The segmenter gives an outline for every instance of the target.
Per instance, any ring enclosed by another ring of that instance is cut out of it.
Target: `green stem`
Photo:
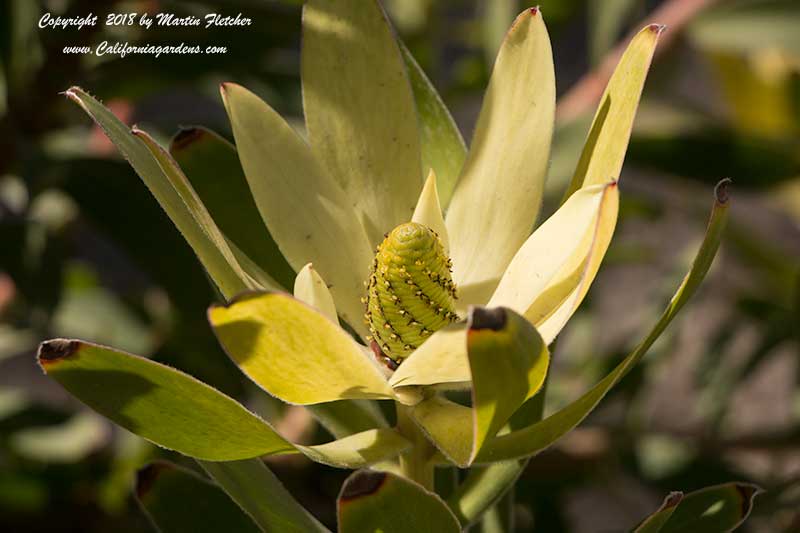
[[[475,468],[470,471],[466,479],[448,499],[447,503],[458,519],[462,526],[466,527],[479,520],[484,513],[503,498],[514,485],[527,466],[529,459],[505,461],[494,463],[484,468]],[[542,419],[549,380],[548,376],[540,392],[523,405],[514,416],[510,422],[512,428],[525,426]],[[551,344],[551,353],[555,350]]]
[[[433,491],[434,483],[434,466],[431,460],[435,450],[431,444],[410,416],[410,407],[397,403],[397,430],[414,444],[409,451],[400,456],[400,469],[403,476],[418,483],[427,489]]]

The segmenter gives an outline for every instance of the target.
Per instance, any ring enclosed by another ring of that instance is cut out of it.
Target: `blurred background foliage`
[[[686,491],[728,480],[747,480],[765,487],[745,532],[800,531],[800,141],[800,4],[794,0],[539,0],[553,42],[559,97],[558,119],[545,212],[555,207],[574,169],[606,71],[629,32],[651,21],[669,24],[646,87],[622,178],[622,216],[607,259],[589,298],[558,341],[547,400],[549,412],[598,381],[636,341],[676,284],[702,231],[713,184],[723,177],[734,178],[733,213],[723,250],[700,295],[645,359],[590,419],[552,449],[534,458],[518,484],[515,506],[517,531],[607,531],[627,529],[655,509],[669,489]],[[125,122],[146,125],[166,145],[179,125],[202,125],[231,138],[217,90],[220,81],[233,80],[254,90],[302,129],[299,75],[300,1],[234,0],[167,1],[6,0],[0,4],[0,458],[0,531],[147,531],[149,526],[131,497],[132,473],[148,461],[172,455],[114,427],[73,400],[35,367],[33,354],[39,340],[56,336],[79,337],[141,353],[184,370],[240,398],[294,439],[312,442],[325,437],[303,409],[282,409],[243,379],[216,344],[204,317],[207,304],[218,298],[188,246],[136,176],[101,133],[58,93],[77,83],[104,100]],[[384,0],[401,35],[442,94],[468,140],[496,52],[513,16],[530,3],[514,0]],[[335,522],[333,503],[345,473],[295,458],[282,458],[270,464],[301,502],[328,524]],[[248,29],[105,28],[105,13],[243,14],[254,21]],[[95,57],[62,54],[62,47],[103,42],[225,45],[227,55]],[[38,30],[37,21],[45,11],[64,16],[98,14],[101,24],[81,30]]]

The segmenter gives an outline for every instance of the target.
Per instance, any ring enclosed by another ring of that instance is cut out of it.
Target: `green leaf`
[[[102,104],[78,87],[72,87],[64,94],[83,108],[86,113],[98,124],[142,179],[161,206],[193,249],[215,283],[227,297],[254,287],[252,281],[241,269],[224,242],[220,242],[218,233],[209,216],[185,179],[175,167],[159,154],[160,162],[145,143],[132,134],[129,128]]]
[[[338,313],[363,337],[368,332],[362,321],[363,307],[360,301],[373,257],[372,247],[361,224],[353,214],[352,200],[326,173],[301,137],[273,110],[257,96],[238,85],[225,83],[221,90],[233,130],[239,156],[256,204],[272,235],[289,264],[297,271],[310,262],[331,287]]]
[[[294,453],[293,446],[277,434],[270,426],[229,397],[186,374],[150,360],[77,340],[56,339],[41,344],[38,357],[39,362],[45,372],[91,408],[129,430],[155,443],[191,456],[209,460],[232,460],[277,453]]]
[[[475,533],[507,533],[515,530],[515,495],[513,490],[507,492],[497,503],[488,509],[482,516],[480,523],[474,529]]]
[[[524,457],[536,454],[548,447],[579,424],[598,404],[612,387],[618,383],[640,360],[680,310],[696,291],[711,265],[718,248],[727,217],[729,203],[727,191],[728,180],[722,180],[715,190],[716,199],[705,236],[691,268],[659,320],[648,335],[631,354],[624,359],[617,367],[595,386],[578,399],[540,422],[531,425],[525,428],[505,434],[486,444],[476,460],[479,462],[491,462]]]
[[[539,391],[544,382],[549,365],[549,352],[546,344],[533,326],[521,316],[505,308],[488,309],[475,307],[469,318],[468,351],[472,380],[472,385],[475,433],[471,462],[486,441],[495,435],[521,405]]]
[[[76,340],[55,339],[41,344],[37,358],[44,371],[85,404],[130,431],[156,444],[196,458],[211,461],[229,461],[274,454],[302,453],[316,461],[340,467],[355,468],[398,455],[410,444],[392,429],[371,430],[318,446],[295,446],[276,433],[272,427],[226,395],[186,374],[150,360],[108,348]]]
[[[242,280],[245,287],[252,289],[260,287],[241,267],[225,236],[221,232],[177,163],[164,148],[157,144],[151,136],[136,126],[131,129],[132,134],[142,140],[145,146],[151,153],[159,165],[162,171],[189,210],[194,219],[223,257],[226,263],[231,266],[238,278]],[[276,284],[272,282],[265,288],[273,288]],[[229,293],[222,291],[226,297],[231,297]]]
[[[512,461],[497,462],[483,468],[472,468],[464,482],[458,487],[455,493],[448,498],[447,503],[463,527],[467,527],[481,516],[491,505],[500,500],[503,496],[519,477],[527,464],[527,461]]]
[[[169,151],[183,170],[195,190],[222,231],[242,251],[284,288],[291,288],[295,273],[286,261],[267,229],[258,211],[234,146],[216,133],[203,127],[191,127],[180,130],[171,141]]]
[[[593,121],[580,159],[569,187],[564,196],[565,200],[580,188],[590,185],[606,183],[611,179],[619,179],[641,94],[659,37],[664,27],[653,23],[641,30],[633,39],[620,59],[601,99]]]
[[[337,504],[339,528],[340,533],[405,533],[409,532],[422,533],[458,533],[461,529],[456,519],[444,503],[436,494],[409,480],[389,473],[362,470],[351,475],[344,483]]]
[[[694,491],[680,498],[667,498],[661,508],[636,528],[635,533],[724,533],[736,530],[747,518],[752,510],[754,497],[762,491],[755,485],[744,483],[727,483]]]
[[[664,500],[661,506],[656,512],[649,516],[635,529],[633,533],[659,533],[662,529],[684,497],[683,492],[671,492]]]
[[[585,278],[590,260],[596,256],[595,246],[600,240],[607,244],[610,236],[598,236],[605,215],[610,215],[616,220],[618,201],[618,190],[615,182],[586,187],[579,190],[533,233],[517,252],[506,270],[489,302],[488,306],[506,306],[524,315],[527,320],[536,325],[548,345],[553,340],[578,304],[568,296],[587,282]]]
[[[454,268],[454,280],[459,288],[459,306],[464,307],[470,304],[484,305],[516,252],[530,234],[540,208],[554,122],[555,86],[552,54],[549,38],[541,15],[537,9],[529,9],[519,15],[509,31],[499,54],[485,96],[468,157],[448,211],[446,219]]]
[[[404,44],[401,41],[400,46],[406,65],[416,105],[420,126],[423,172],[431,171],[435,172],[442,210],[446,210],[449,205],[466,157],[467,149],[459,129],[435,88]]]
[[[289,533],[324,533],[330,531],[322,525],[304,508],[296,501],[261,459],[256,458],[247,460],[230,462],[213,462],[199,461],[200,465],[216,482],[253,520],[264,531],[277,531]],[[223,528],[216,531],[239,531],[233,528]]]
[[[217,486],[193,472],[164,461],[158,461],[147,465],[137,472],[135,488],[136,497],[142,509],[158,530],[163,533],[175,533],[191,531],[197,533],[226,531],[235,531],[244,533],[261,531],[249,517]]]
[[[297,449],[313,461],[335,467],[355,469],[393,458],[407,450],[411,446],[410,442],[393,429],[384,428],[364,431],[323,444],[311,446],[304,446],[296,445]]]
[[[470,315],[464,340],[466,347],[472,391],[472,408],[463,407],[436,395],[414,406],[412,416],[442,452],[457,465],[462,467],[470,465],[486,441],[495,435],[517,409],[540,389],[546,376],[549,363],[549,353],[546,345],[533,326],[522,316],[506,308],[474,308]]]
[[[349,200],[345,206],[354,208],[366,229],[371,245],[380,243],[384,234],[409,219],[422,186],[420,138],[414,99],[401,52],[386,15],[377,0],[310,0],[304,5],[301,68],[306,126],[312,150],[337,183],[343,188]]]
[[[325,316],[302,302],[282,293],[250,293],[242,295],[228,304],[212,306],[208,312],[209,320],[220,342],[230,356],[246,375],[268,392],[286,402],[305,405],[344,399],[365,399],[394,398],[394,393],[377,365],[351,336]]]
[[[435,395],[421,402],[415,406],[411,414],[414,420],[448,461],[462,468],[469,466],[474,449],[475,434],[473,409],[461,405],[451,401],[439,395]]]

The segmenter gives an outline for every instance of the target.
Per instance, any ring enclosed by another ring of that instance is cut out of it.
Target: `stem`
[[[412,449],[400,456],[400,469],[403,476],[418,483],[428,490],[433,491],[434,481],[434,466],[430,460],[435,452],[434,448],[410,416],[410,407],[397,403],[397,431],[412,442]]]
[[[465,528],[478,520],[486,511],[501,500],[514,486],[519,477],[528,465],[529,458],[518,460],[513,460],[494,463],[486,467],[471,470],[465,480],[447,500],[447,503],[461,524]],[[517,428],[532,424],[543,418],[544,408],[549,380],[548,375],[540,391],[520,408],[510,422],[512,428]],[[551,353],[554,353],[554,344],[551,344]]]

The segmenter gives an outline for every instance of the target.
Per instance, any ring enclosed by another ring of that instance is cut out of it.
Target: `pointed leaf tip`
[[[173,155],[177,152],[182,150],[193,144],[202,138],[207,135],[207,131],[202,128],[191,126],[189,127],[181,127],[175,136],[171,139],[169,150]]]
[[[648,29],[653,32],[659,35],[664,32],[667,28],[667,25],[654,23],[648,26]]]
[[[683,499],[684,493],[680,491],[673,491],[668,494],[663,503],[662,508],[668,508],[677,506]]]
[[[270,292],[268,291],[259,290],[248,290],[238,293],[224,302],[216,302],[209,305],[207,312],[210,312],[214,309],[219,308],[229,308],[236,304],[255,298],[257,298]]]
[[[79,102],[79,99],[76,93],[76,91],[81,91],[83,90],[79,87],[77,86],[73,86],[60,93],[61,94],[62,94],[68,98],[76,102]]]
[[[146,465],[138,470],[136,473],[134,490],[137,496],[140,500],[148,494],[158,478],[163,471],[174,469],[174,465],[165,461],[156,461]]]
[[[531,7],[529,10],[532,16],[536,16],[539,12],[540,14],[540,6],[533,6],[535,7]]]
[[[507,314],[505,309],[501,307],[494,308],[476,307],[471,308],[469,327],[470,331],[488,329],[495,331],[500,331],[505,327],[507,320]]]
[[[555,80],[551,44],[544,21],[526,8],[515,20],[500,47],[475,129],[470,150],[445,218],[449,235],[451,255],[454,265],[453,280],[459,288],[458,312],[464,312],[470,304],[485,305],[515,253],[528,237],[540,210],[554,123],[555,99]]]
[[[343,486],[339,497],[340,503],[345,503],[359,498],[377,493],[387,480],[389,476],[384,472],[378,472],[366,470],[362,470],[357,472],[349,478]]]
[[[732,183],[732,178],[725,178],[716,184],[714,191],[715,197],[718,204],[723,205],[728,203],[730,199],[729,188]]]
[[[423,533],[455,533],[461,530],[455,517],[442,500],[438,496],[412,481],[394,474],[359,471],[346,480],[337,503],[338,529],[341,533],[354,533],[380,531],[384,533],[404,533],[408,531]],[[358,492],[348,499],[347,496],[354,489]]]
[[[41,365],[55,362],[61,359],[71,356],[77,352],[80,346],[79,341],[66,339],[53,339],[40,344],[37,355],[37,359]]]

